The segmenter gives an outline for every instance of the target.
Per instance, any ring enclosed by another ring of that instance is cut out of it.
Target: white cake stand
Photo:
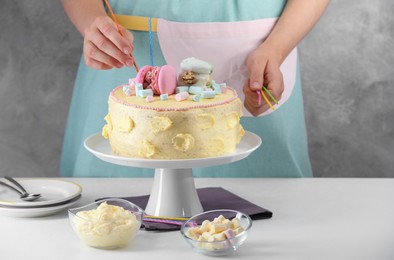
[[[125,157],[114,154],[112,151],[108,140],[103,138],[99,133],[93,135],[87,138],[84,144],[86,149],[102,160],[114,164],[131,167],[150,168],[154,168],[155,170],[153,186],[145,212],[150,215],[156,216],[175,217],[189,217],[202,212],[203,210],[195,188],[192,169],[194,167],[204,167],[220,165],[234,162],[243,159],[249,155],[261,145],[261,138],[255,134],[250,132],[245,132],[244,136],[238,145],[235,152],[228,155],[210,158],[185,159],[173,160],[146,159]]]

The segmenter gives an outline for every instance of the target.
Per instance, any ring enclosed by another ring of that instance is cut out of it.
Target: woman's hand
[[[106,15],[96,17],[90,25],[86,27],[83,34],[84,38],[83,49],[84,57],[86,65],[92,68],[104,70],[115,68],[113,67],[120,68],[124,66],[131,67],[133,66],[133,59],[131,55],[134,48],[132,44],[133,40],[133,34],[121,26],[123,36],[118,32],[116,24]]]
[[[256,92],[263,85],[268,89],[277,100],[279,100],[284,90],[283,78],[280,69],[281,64],[291,51],[298,43],[312,28],[321,16],[330,0],[318,0],[314,1],[308,0],[288,0],[285,8],[272,31],[265,41],[254,51],[248,56],[246,64],[250,74],[249,81],[244,86],[245,101],[244,104],[247,110],[256,117],[270,108],[263,100],[260,106],[258,104],[258,96]]]
[[[254,116],[258,116],[270,108],[263,98],[261,98],[261,103],[259,106],[259,97],[256,91],[260,91],[264,85],[269,90],[276,100],[280,100],[282,94],[284,90],[283,76],[280,70],[281,58],[267,48],[263,44],[247,56],[246,65],[249,72],[249,80],[244,84],[243,92],[245,96],[244,103],[245,108]],[[269,97],[267,98],[272,102]]]

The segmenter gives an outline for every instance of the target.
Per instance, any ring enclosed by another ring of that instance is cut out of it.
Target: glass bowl
[[[133,240],[141,226],[144,211],[136,205],[126,200],[113,198],[115,199],[105,199],[81,207],[70,209],[68,211],[69,219],[73,229],[81,241],[92,247],[104,249],[113,249],[123,247],[127,245]]]
[[[245,241],[247,237],[247,234],[252,225],[252,221],[249,216],[241,212],[233,210],[221,209],[219,210],[214,210],[195,215],[187,220],[181,227],[181,233],[188,244],[190,244],[195,251],[206,255],[215,256],[228,255],[234,253]]]

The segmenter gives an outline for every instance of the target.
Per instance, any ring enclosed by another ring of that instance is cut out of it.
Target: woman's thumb
[[[263,83],[264,79],[262,74],[257,71],[256,69],[252,68],[251,68],[249,81],[249,85],[250,89],[254,91],[259,90],[262,88]]]

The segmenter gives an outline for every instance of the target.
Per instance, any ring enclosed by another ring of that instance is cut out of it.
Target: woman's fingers
[[[106,69],[109,67],[115,68],[120,68],[124,66],[132,67],[134,62],[131,53],[133,50],[132,39],[133,41],[133,35],[122,27],[122,36],[119,32],[115,23],[108,17],[98,17],[93,23],[85,32],[84,36],[84,53],[85,61],[87,65],[97,69]]]
[[[279,101],[284,90],[283,76],[280,70],[280,64],[273,58],[268,55],[264,51],[257,49],[248,56],[246,64],[249,71],[249,80],[245,83],[243,91],[245,95],[244,106],[252,115],[257,116],[261,114],[272,107],[269,105],[274,105],[275,101]],[[269,94],[264,92],[259,94],[263,87],[264,85],[274,98],[273,100]],[[269,104],[267,102],[265,98],[263,98],[263,94],[267,97]]]
[[[264,83],[264,70],[266,66],[266,60],[262,60],[254,59],[249,63],[249,85],[250,89],[255,91],[261,89]]]
[[[133,66],[133,61],[130,55],[133,50],[133,45],[129,42],[131,33],[124,29],[125,28],[119,28],[123,31],[120,33],[115,23],[110,19],[108,18],[98,24],[98,29],[103,37],[98,36],[93,42],[97,45],[97,44],[101,45],[98,47],[111,56],[115,58],[120,62],[129,67]]]
[[[129,43],[127,41],[122,35],[124,35],[124,34],[123,30],[121,35],[113,21],[109,19],[105,19],[105,20],[99,23],[98,24],[98,29],[101,33],[104,36],[112,43],[118,48],[118,50],[127,55],[131,52],[131,48]]]
[[[128,66],[132,66],[132,61],[130,57],[128,54],[126,54],[119,49],[115,44],[115,43],[108,38],[104,35],[103,35],[101,31],[96,32],[98,33],[94,33],[90,40],[97,48],[109,56],[115,59],[124,65]],[[128,51],[132,48],[128,47]],[[94,58],[96,57],[91,57]]]
[[[127,44],[130,45],[131,49],[131,53],[134,49],[133,42],[134,41],[134,37],[132,33],[123,27],[121,25],[120,27],[122,31]]]
[[[93,68],[98,69],[109,66],[112,68],[117,67],[115,68],[120,68],[124,65],[116,59],[104,52],[94,44],[90,41],[88,41],[84,43],[84,56],[86,65]],[[101,66],[97,66],[97,62],[102,63],[102,65]],[[99,68],[96,67],[101,67]]]
[[[267,110],[271,108],[271,107],[258,91],[261,91],[263,85],[264,85],[274,98],[276,101],[280,100],[283,92],[284,88],[283,76],[280,70],[279,65],[272,64],[268,60],[263,68],[263,72],[261,72],[261,68],[250,66],[250,76],[249,81],[245,83],[243,90],[245,96],[244,103],[245,108],[249,111],[252,115],[257,116],[261,114]],[[264,92],[267,98],[271,105],[275,105],[275,101],[270,97],[270,95]],[[260,84],[260,82],[264,82],[261,86],[253,83],[257,83]]]
[[[244,100],[244,105],[247,110],[254,116],[256,117],[263,113],[269,109],[271,108],[265,103],[262,103],[262,105],[256,107],[254,102],[247,99]]]
[[[101,62],[97,61],[93,59],[85,59],[85,64],[89,67],[100,70],[108,70],[113,68],[113,66],[108,65]]]
[[[246,82],[243,89],[244,97],[244,105],[247,110],[254,116],[257,116],[261,114],[270,108],[265,102],[262,98],[260,104],[259,101],[259,96],[256,91],[251,89],[249,83],[250,82]]]
[[[265,86],[267,89],[277,101],[281,99],[282,94],[284,90],[284,84],[283,77],[282,73],[279,68],[279,65],[275,65],[268,62],[266,69],[265,82]]]

